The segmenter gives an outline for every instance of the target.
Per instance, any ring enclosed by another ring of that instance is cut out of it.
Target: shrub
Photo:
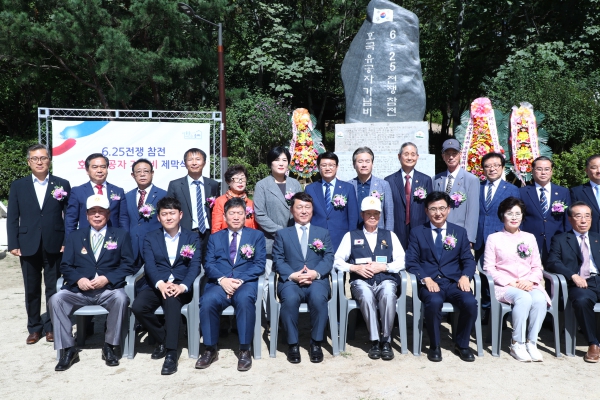
[[[10,186],[13,181],[22,177],[31,172],[26,162],[26,150],[31,145],[37,143],[37,140],[27,139],[21,139],[5,138],[0,141],[0,169],[0,199],[8,199]]]
[[[580,144],[574,145],[571,149],[560,154],[554,154],[553,159],[555,166],[553,176],[553,183],[567,187],[573,187],[589,181],[585,172],[585,163],[587,158],[594,154],[600,154],[600,139],[593,139]]]

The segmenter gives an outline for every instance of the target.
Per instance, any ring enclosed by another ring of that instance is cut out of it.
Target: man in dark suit
[[[72,188],[72,192],[69,197],[67,209],[65,215],[65,235],[67,236],[77,229],[84,229],[89,227],[87,216],[86,202],[89,197],[96,194],[106,197],[110,204],[110,218],[108,222],[108,227],[119,227],[127,230],[127,222],[125,196],[123,189],[107,182],[109,159],[100,153],[93,153],[86,158],[85,163],[86,171],[90,179],[90,182]]]
[[[329,276],[333,265],[334,257],[329,232],[325,229],[311,223],[313,212],[313,199],[309,194],[300,192],[293,195],[291,211],[295,221],[295,225],[278,231],[273,248],[273,266],[278,275],[277,288],[278,296],[281,303],[281,315],[282,325],[286,332],[289,348],[287,358],[290,363],[300,363],[301,359],[298,342],[298,327],[299,307],[302,302],[309,304],[311,324],[310,361],[316,363],[323,362],[323,354],[321,344],[328,319],[328,301],[330,297],[330,289]]]
[[[586,203],[592,209],[592,218],[590,231],[600,233],[600,154],[596,154],[589,157],[586,161],[586,173],[590,181],[582,185],[571,188],[570,193],[571,201],[576,202],[581,201]]]
[[[470,334],[477,317],[477,301],[471,291],[470,282],[475,272],[475,262],[470,249],[470,245],[466,230],[460,226],[446,222],[450,209],[451,198],[444,192],[432,192],[426,197],[425,204],[430,221],[412,230],[405,258],[407,270],[416,276],[418,282],[418,294],[424,306],[424,316],[430,341],[430,348],[428,352],[428,359],[435,362],[442,361],[440,346],[440,328],[443,302],[447,301],[460,311],[456,332],[454,332],[455,350],[463,361],[472,362],[474,357],[469,347]]]
[[[138,187],[125,194],[126,204],[126,212],[123,214],[126,219],[127,223],[123,228],[128,230],[131,236],[134,258],[136,267],[141,267],[144,263],[143,254],[144,238],[146,233],[160,228],[161,224],[158,218],[157,204],[160,199],[166,196],[166,191],[152,184],[154,174],[153,167],[150,161],[142,158],[134,162],[132,166],[132,175]]]
[[[596,318],[594,310],[595,304],[600,301],[600,278],[599,274],[600,252],[600,234],[590,230],[591,223],[594,211],[585,202],[574,202],[567,210],[569,220],[574,230],[556,235],[552,238],[549,257],[545,267],[550,272],[562,274],[568,282],[568,297],[571,302],[578,324],[581,328],[588,342],[588,350],[583,359],[588,362],[597,363],[600,359],[600,345],[596,331]]]
[[[327,229],[330,235],[334,253],[341,241],[345,233],[356,229],[358,224],[358,208],[356,192],[353,186],[349,183],[338,180],[336,177],[339,161],[338,156],[331,152],[326,152],[319,155],[317,159],[317,163],[321,177],[321,179],[309,185],[305,188],[305,192],[309,194],[314,201],[312,223],[317,226]]]
[[[206,162],[206,153],[200,149],[196,148],[191,148],[184,153],[184,160],[188,173],[185,177],[174,180],[169,183],[167,192],[167,196],[177,198],[182,205],[183,213],[183,217],[181,221],[181,226],[186,229],[191,230],[198,233],[200,241],[201,259],[204,265],[208,240],[211,230],[211,223],[212,217],[211,206],[207,205],[207,199],[211,197],[215,198],[219,196],[219,183],[216,181],[201,175]]]
[[[426,195],[432,191],[432,181],[430,177],[416,170],[415,167],[419,157],[418,150],[415,144],[410,142],[405,142],[401,147],[398,156],[401,165],[401,169],[397,172],[384,178],[390,185],[392,193],[394,208],[394,232],[398,238],[404,250],[408,248],[408,241],[410,234],[411,227],[419,226],[427,221],[427,216],[424,205],[424,199]],[[423,189],[422,193],[419,189]]]
[[[25,304],[28,317],[27,326],[29,334],[26,340],[26,344],[33,344],[39,341],[44,332],[49,343],[54,339],[52,324],[48,313],[41,315],[42,271],[44,276],[46,304],[52,295],[56,293],[56,282],[60,274],[59,266],[61,261],[64,241],[64,221],[63,216],[71,190],[69,182],[49,173],[50,157],[47,148],[39,144],[28,147],[27,158],[32,174],[14,181],[10,188],[7,221],[8,250],[12,255],[20,257],[25,289]]]
[[[534,184],[519,188],[520,196],[526,207],[525,217],[522,223],[521,229],[526,232],[532,233],[536,238],[542,262],[545,266],[548,256],[552,237],[557,234],[572,230],[567,214],[566,209],[571,203],[569,189],[551,183],[554,164],[550,158],[541,155],[532,162]]]
[[[248,371],[252,365],[250,349],[254,333],[258,279],[264,274],[266,259],[266,244],[264,234],[260,231],[244,227],[246,216],[246,205],[243,199],[235,197],[228,200],[224,206],[224,218],[228,228],[212,234],[209,239],[205,273],[208,281],[200,301],[200,324],[206,350],[196,363],[196,368],[205,369],[218,359],[218,343],[221,312],[231,304],[235,310],[240,346],[239,358],[237,367],[238,371]]]
[[[80,360],[72,333],[72,324],[69,316],[79,308],[89,305],[100,305],[108,311],[104,345],[102,349],[102,358],[108,366],[118,366],[119,362],[113,348],[119,346],[123,320],[128,311],[129,299],[124,290],[126,276],[133,273],[133,258],[130,235],[124,230],[114,227],[108,227],[110,212],[108,198],[102,195],[91,195],[86,202],[89,227],[75,231],[67,238],[60,268],[65,280],[62,289],[50,298],[49,310],[55,330],[54,349],[64,351],[54,370],[64,371],[70,368],[72,364]]]
[[[177,372],[177,348],[181,318],[181,308],[192,300],[194,279],[199,275],[201,267],[199,250],[199,240],[198,235],[180,226],[182,215],[181,204],[176,198],[165,197],[157,202],[156,217],[162,227],[149,232],[145,235],[143,251],[145,263],[144,267],[145,275],[144,284],[138,293],[132,306],[132,311],[137,319],[147,330],[150,336],[156,341],[157,345],[151,356],[152,360],[166,357],[161,370],[161,375],[169,375]],[[163,307],[165,326],[154,313],[159,306]]]

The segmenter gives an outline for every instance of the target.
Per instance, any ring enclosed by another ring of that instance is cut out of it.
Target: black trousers
[[[42,240],[36,253],[30,256],[20,256],[20,262],[23,276],[25,292],[25,305],[28,318],[27,322],[27,326],[29,333],[40,332],[53,332],[52,324],[48,311],[41,316],[42,278],[42,273],[45,286],[46,307],[48,307],[49,298],[56,293],[56,286],[57,280],[60,276],[60,265],[62,257],[62,253],[49,253],[44,250]]]
[[[196,228],[191,231],[195,232],[199,235],[201,251],[201,261],[203,266],[205,263],[206,256],[207,252],[208,240],[211,232],[209,228],[208,227],[204,233],[200,233],[200,231]]]
[[[588,341],[588,345],[599,343],[596,332],[596,318],[594,310],[593,310],[596,303],[600,301],[600,276],[594,276],[587,279],[588,286],[585,290],[574,285],[568,288],[568,296],[571,301],[577,321],[582,330],[584,335]]]

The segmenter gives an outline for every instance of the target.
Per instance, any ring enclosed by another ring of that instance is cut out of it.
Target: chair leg
[[[133,358],[133,356],[130,357],[129,334],[130,324],[130,320],[132,320],[131,313],[130,309],[128,308],[125,315],[125,321],[122,321],[121,330],[120,346],[121,348],[121,358]]]
[[[86,327],[85,320],[85,316],[78,316],[80,315],[76,316],[77,330],[77,345],[82,348],[85,344]]]
[[[567,355],[572,357],[575,356],[576,343],[577,325],[576,319],[573,313],[573,309],[569,301],[564,313],[565,315],[565,343],[566,347],[565,351]]]
[[[502,321],[503,319],[501,314],[502,313],[492,309],[492,315],[490,315],[489,322],[491,324],[492,344],[492,356],[496,357],[500,356],[499,352],[500,352],[501,339],[502,333]]]
[[[334,357],[339,355],[339,337],[338,333],[337,310],[337,302],[333,300],[329,300],[329,314],[330,330],[332,345],[332,349]]]
[[[127,358],[129,359],[133,359],[135,354],[135,343],[136,339],[135,326],[136,318],[135,320],[135,316],[131,311],[129,321],[128,344],[128,353]]]
[[[340,308],[339,341],[339,347],[340,351],[346,351],[346,344],[349,337],[353,338],[354,332],[348,332],[349,317],[349,313],[346,307],[341,306]]]
[[[406,311],[406,296],[398,298],[397,309],[397,313],[399,324],[399,329],[401,344],[400,342],[401,350],[401,354],[408,354],[408,348],[409,348],[407,336]]]
[[[416,303],[413,296],[413,356],[421,356],[422,340],[422,333],[423,327],[421,303]]]
[[[269,343],[270,351],[270,357],[275,359],[276,355],[277,345],[279,322],[279,303],[271,300],[271,314],[270,337],[270,345]]]
[[[558,313],[554,313],[550,315],[552,315],[553,323],[554,340],[555,346],[555,354],[556,358],[561,357],[560,346],[560,333],[559,326]]]
[[[193,309],[191,313],[188,312],[187,322],[188,342],[188,354],[189,358],[197,359],[199,357],[200,343],[199,315],[195,317]]]
[[[477,349],[477,353],[478,357],[483,357],[484,353],[483,352],[483,339],[481,321],[481,308],[479,305],[477,313],[477,318],[475,323],[476,339]]]
[[[254,360],[261,359],[261,330],[262,308],[262,301],[259,301],[255,308],[255,322],[252,347],[253,353]]]

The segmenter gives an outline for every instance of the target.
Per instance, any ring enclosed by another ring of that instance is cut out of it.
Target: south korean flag
[[[374,10],[373,17],[373,23],[378,23],[376,24],[387,22],[392,22],[393,20],[393,10],[391,9],[379,9],[375,8]]]

